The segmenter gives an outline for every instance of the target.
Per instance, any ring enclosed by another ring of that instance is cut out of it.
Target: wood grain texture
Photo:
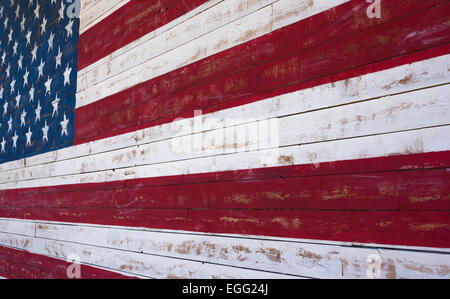
[[[433,88],[420,90],[342,106],[281,117],[277,119],[277,146],[284,147],[281,149],[275,148],[276,152],[296,145],[304,145],[351,138],[405,131],[429,127],[447,125],[449,99],[444,96],[448,90],[448,84]],[[156,141],[113,151],[109,147],[107,152],[66,160],[31,166],[3,172],[0,178],[0,183],[14,182],[84,173],[96,172],[106,170],[155,165],[162,163],[174,163],[190,159],[198,160],[205,157],[214,157],[223,156],[228,159],[230,152],[223,149],[237,147],[235,153],[240,153],[251,148],[247,153],[251,153],[257,158],[259,151],[265,150],[264,145],[260,146],[259,140],[248,141],[245,146],[236,146],[236,138],[225,139],[227,128],[221,129],[209,130],[205,133],[198,133],[184,137],[164,138],[160,141]],[[178,142],[183,142],[186,137],[195,141],[198,135],[201,141],[213,139],[213,150],[204,148],[190,152],[183,151],[179,152],[177,146]],[[277,155],[278,161],[273,161],[274,166],[284,164]],[[291,159],[290,164],[298,164],[302,162]],[[239,159],[235,159],[233,163],[239,164]],[[263,164],[261,160],[254,167]],[[268,110],[273,111],[269,105]]]
[[[79,43],[79,53],[78,68],[81,69],[101,58],[154,30],[166,24],[205,2],[206,0],[173,1],[163,0],[152,1],[142,0],[133,0],[127,3],[97,24],[86,31],[80,36]]]
[[[231,233],[352,242],[439,247],[448,248],[450,244],[447,234],[449,226],[448,168],[434,168],[447,166],[448,151],[438,155],[432,154],[418,155],[414,164],[414,156],[351,161],[343,162],[337,167],[334,162],[321,165],[318,176],[315,165],[294,166],[267,170],[255,170],[243,177],[248,171],[210,174],[211,182],[206,175],[181,176],[168,179],[162,178],[154,182],[150,179],[106,184],[102,183],[86,186],[84,190],[76,185],[44,188],[4,191],[0,194],[0,216],[5,218],[36,219],[51,221],[80,222],[107,225],[118,225],[218,233]],[[405,171],[406,167],[413,169],[421,169],[423,161],[434,161],[435,165],[427,165],[430,169]],[[370,164],[378,165],[377,172],[367,172]],[[392,164],[398,164],[396,168],[388,170]],[[329,172],[321,173],[329,167]]]
[[[367,270],[370,265],[367,258],[372,255],[380,256],[380,278],[448,278],[450,274],[448,266],[449,252],[445,250],[433,249],[395,247],[385,248],[377,248],[361,245],[353,248],[349,243],[329,242],[315,242],[310,240],[257,238],[253,236],[211,235],[165,231],[152,231],[121,227],[106,227],[75,225],[70,226],[57,223],[47,223],[35,221],[0,220],[0,240],[4,243],[13,244],[19,248],[46,255],[64,257],[71,249],[75,249],[78,243],[84,245],[80,255],[81,262],[97,266],[107,266],[112,270],[119,270],[130,275],[165,278],[169,277],[194,278],[200,277],[217,278],[235,278],[244,274],[251,278],[258,278],[266,271],[273,272],[267,277],[280,278],[281,273],[290,274],[292,278],[367,278]],[[210,277],[205,272],[211,265],[217,268]],[[31,225],[35,227],[35,233],[31,236],[26,228]],[[44,251],[34,244],[38,242],[45,244]],[[116,261],[107,260],[104,256],[116,256]],[[177,266],[168,267],[157,262],[173,265],[177,262]],[[194,272],[192,266],[201,264]],[[11,231],[22,232],[22,237]],[[130,256],[129,260],[120,258],[124,256]],[[221,274],[223,268],[227,274]]]
[[[420,89],[431,86],[435,86],[448,83],[447,75],[448,61],[448,56],[441,56],[425,60],[355,77],[353,70],[349,79],[345,73],[340,75],[341,81],[336,81],[294,92],[290,92],[260,101],[222,110],[216,112],[204,111],[203,114],[186,120],[187,133],[183,134],[170,124],[164,124],[105,139],[77,145],[73,147],[7,163],[0,165],[0,169],[4,171],[45,163],[70,159],[134,146],[139,146],[149,143],[200,132],[257,121],[262,121],[270,118],[297,113],[303,113],[335,106],[360,102],[366,99],[373,99]],[[382,64],[392,65],[391,60]],[[209,119],[215,119],[217,122],[208,122]],[[366,67],[361,72],[367,72]],[[373,70],[373,64],[369,70]],[[420,57],[424,57],[421,52]]]
[[[151,59],[153,51],[133,51],[116,61],[121,63],[107,64],[108,60],[96,69],[80,76],[78,81],[77,107],[83,106],[151,79],[215,54],[271,32],[272,24],[272,6],[265,6],[255,11],[243,12],[243,17],[227,24],[203,35],[199,36],[194,35],[191,42],[180,45],[176,48],[170,48],[161,53],[158,48],[156,52],[162,54]],[[307,18],[344,1],[340,0],[336,3],[328,3],[327,7],[314,6],[310,7],[303,13],[298,15],[297,21]],[[136,58],[142,62],[137,65],[133,62]],[[225,14],[221,14],[226,20],[231,18]],[[151,49],[155,42],[149,40]],[[112,77],[107,76],[112,69]],[[156,36],[161,40],[168,38]],[[254,5],[250,9],[259,8]],[[128,64],[136,67],[128,68]],[[208,10],[204,13],[208,16]],[[205,17],[202,12],[201,18]],[[157,45],[162,46],[157,41]]]
[[[67,270],[73,264],[68,261],[32,253],[17,249],[1,246],[0,249],[0,274],[6,278],[15,279],[68,279]],[[102,269],[98,267],[94,267],[83,264],[79,264],[79,267],[82,279],[123,279],[132,278],[128,275],[125,275],[109,270]]]
[[[79,130],[74,142],[79,143],[115,135],[156,123],[168,122],[195,109],[206,109],[226,103],[230,106],[239,104],[250,97],[254,100],[265,98],[259,95],[287,86],[292,90],[305,88],[306,83],[323,76],[325,82],[330,74],[339,73],[352,68],[441,44],[447,42],[446,26],[440,26],[447,16],[434,16],[433,12],[440,15],[441,11],[439,6],[419,13],[425,19],[433,19],[438,30],[426,30],[432,26],[427,20],[420,24],[413,15],[382,25],[372,27],[364,31],[323,43],[324,36],[317,33],[311,36],[313,42],[298,44],[297,39],[298,31],[305,30],[306,25],[300,22],[258,40],[216,55],[206,60],[195,63],[110,96],[100,101],[77,110],[77,126]],[[433,44],[421,45],[406,38],[410,30],[437,35],[428,37],[422,36],[420,40],[433,40]],[[343,48],[353,45],[357,51],[348,51]],[[390,41],[388,43],[373,44],[381,40]],[[101,90],[111,91],[110,87],[105,87]],[[124,80],[118,84],[126,84]]]
[[[76,146],[0,165],[0,276],[8,278],[64,278],[69,256],[75,253],[81,259],[83,278],[365,278],[378,258],[379,278],[450,278],[450,173],[449,56],[449,0],[410,0],[382,1],[382,18],[368,19],[366,0],[230,0],[196,1],[86,0],[82,2],[80,57],[76,117]],[[239,130],[248,131],[274,120],[277,143],[269,145],[262,134],[239,139]],[[181,152],[177,146],[201,140],[200,145]],[[182,133],[176,125],[185,125]]]

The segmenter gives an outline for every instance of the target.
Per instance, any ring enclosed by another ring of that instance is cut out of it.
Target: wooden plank
[[[221,265],[169,258],[107,248],[102,248],[80,244],[37,238],[33,238],[10,234],[0,233],[0,240],[1,244],[19,249],[26,250],[36,254],[65,259],[69,256],[75,253],[79,255],[81,263],[97,267],[98,266],[125,273],[129,275],[139,275],[151,278],[201,278],[205,279],[218,278],[247,278],[251,277],[256,279],[267,278],[275,279],[278,278],[293,278],[290,276],[242,268],[230,267]]]
[[[83,106],[137,84],[159,76],[173,70],[220,52],[224,50],[251,40],[255,38],[271,32],[272,9],[269,5],[248,15],[208,33],[194,39],[190,42],[173,49],[144,63],[136,64],[138,66],[132,69],[121,68],[119,63],[118,75],[111,78],[97,78],[106,72],[94,71],[84,75],[87,79],[80,78],[80,84],[86,83],[95,84],[91,86],[80,85],[80,88],[87,88],[77,94],[77,107]],[[309,9],[309,15],[319,12],[314,6]],[[301,19],[308,16],[307,14],[301,14],[297,20]],[[108,92],[101,89],[108,86]],[[129,59],[134,59],[135,55],[131,55]],[[330,4],[329,8],[336,3]]]
[[[80,35],[104,19],[130,1],[131,0],[83,0],[81,2],[80,25],[79,33]]]
[[[242,61],[243,71],[237,72],[233,66],[242,67],[234,57],[223,58],[224,52],[217,61],[211,59],[207,64],[203,61],[147,82],[113,95],[86,108],[77,110],[76,125],[80,130],[75,137],[75,142],[78,143],[119,134],[125,130],[129,131],[144,126],[151,126],[153,122],[169,121],[197,109],[208,109],[224,103],[231,105],[238,105],[249,98],[261,100],[258,95],[287,86],[303,90],[305,82],[334,73],[338,73],[350,68],[356,67],[433,46],[433,44],[405,43],[405,47],[392,47],[400,42],[409,34],[414,18],[410,16],[399,20],[397,24],[390,27],[386,24],[371,28],[358,34],[348,36],[316,47],[308,48],[279,60],[268,63],[263,60],[257,65],[253,65],[253,57],[262,56],[254,53],[238,54]],[[414,30],[432,32],[436,37],[423,37],[423,40],[433,40],[437,44],[444,43],[444,31],[425,30],[422,26],[431,26],[427,23],[417,24]],[[392,44],[377,45],[364,50],[380,34],[389,39]],[[225,76],[217,79],[206,74],[198,75],[200,69],[208,69],[208,65],[214,69],[219,69],[212,74]],[[344,49],[349,43],[366,54],[360,55],[358,51],[349,52]],[[430,18],[443,23],[442,17],[432,17],[431,13],[439,13],[438,8],[429,10]],[[395,34],[388,31],[397,28]],[[269,54],[266,59],[274,59]],[[323,53],[319,57],[316,53]]]
[[[108,59],[112,59],[121,55],[137,47],[142,44],[147,42],[151,39],[159,35],[164,35],[164,32],[186,21],[195,16],[203,11],[208,9],[221,2],[225,0],[211,0],[206,2],[198,7],[191,10],[183,15],[172,21],[167,24],[160,27],[155,30],[148,33],[124,46],[105,57],[100,59],[93,63],[78,71],[79,80],[81,76],[103,64],[107,63]],[[80,87],[80,79],[77,86]],[[85,75],[83,79],[86,79]]]
[[[275,157],[273,150],[246,152],[170,162],[151,165],[134,166],[124,168],[69,175],[54,176],[15,182],[9,182],[1,184],[1,189],[22,188],[30,188],[42,186],[53,186],[58,185],[116,181],[140,178],[159,177],[197,173],[205,173],[243,169],[291,165],[295,164],[320,163],[333,161],[369,158],[396,155],[431,152],[448,150],[450,144],[444,143],[441,136],[449,133],[450,126],[440,127],[381,135],[368,136],[355,139],[347,139],[296,146],[284,147],[277,150]],[[276,161],[271,160],[274,156]]]
[[[69,278],[67,274],[68,268],[73,264],[70,262],[35,254],[3,246],[0,249],[0,273],[5,273],[9,278],[20,279],[65,279]],[[132,277],[115,272],[80,264],[79,267],[79,273],[83,279],[127,279]]]
[[[137,84],[167,73],[185,65],[194,62],[211,54],[215,54],[236,45],[269,32],[261,29],[271,25],[271,11],[266,7],[240,20],[234,27],[232,23],[219,29],[219,32],[214,31],[176,49],[140,65],[134,70],[122,70],[119,76],[100,82],[93,77],[81,81],[96,83],[93,87],[79,93],[77,99],[77,108],[116,93]],[[311,41],[307,42],[300,37],[309,34],[312,26],[300,22],[291,27],[273,33],[274,41],[259,46],[260,50],[264,50],[261,55],[255,55],[261,59],[268,55],[274,60],[274,53],[281,58],[296,47],[311,46]],[[362,30],[374,24],[386,22],[391,17],[401,17],[403,13],[411,11],[411,7],[405,3],[404,12],[397,11],[398,15],[385,13],[387,19],[367,22],[357,22],[357,16],[349,21],[359,24],[359,27],[354,28],[345,22],[340,23],[338,33],[344,35],[352,32],[351,30]],[[317,45],[332,40],[336,34],[328,32],[336,29],[336,25],[325,23],[327,29],[313,36],[313,44]],[[340,7],[339,14],[348,17],[348,13],[351,9],[350,5]],[[235,33],[243,30],[246,32],[245,37],[250,34],[252,38],[242,40],[238,38],[245,35]],[[362,10],[359,6],[358,15],[363,13],[366,18],[366,9]],[[317,13],[315,6],[309,8],[312,15]],[[324,22],[323,17],[312,17],[320,23]],[[111,88],[109,93],[104,93],[101,89],[106,87]],[[232,56],[236,59],[248,56],[240,54]],[[250,31],[254,24],[259,24],[259,28]],[[296,40],[286,43],[287,38]],[[207,40],[208,47],[204,48],[205,40]],[[171,56],[171,60],[167,60],[165,56]],[[330,20],[328,22],[336,22],[340,20]],[[302,46],[298,45],[298,41],[302,41]],[[434,5],[428,1],[426,5]],[[97,76],[101,73],[97,72],[93,76]],[[420,8],[414,3],[416,9]],[[325,48],[333,48],[331,45]],[[142,77],[144,72],[146,77]],[[227,34],[230,31],[234,33]],[[214,41],[220,38],[218,42]]]
[[[78,68],[81,69],[127,44],[166,24],[205,2],[206,0],[173,1],[163,0],[154,1],[140,0],[135,0],[124,4],[122,8],[115,11],[89,30],[85,31],[79,38],[79,50]]]
[[[259,121],[294,113],[300,113],[384,96],[407,92],[411,90],[448,83],[447,75],[448,61],[448,56],[441,56],[422,61],[348,79],[324,84],[297,92],[293,92],[267,99],[263,101],[251,103],[238,107],[230,108],[210,113],[206,110],[200,115],[183,121],[188,132],[195,133],[228,126],[242,124],[251,121]],[[184,135],[169,124],[164,124],[113,137],[81,144],[53,152],[2,164],[0,170],[4,171],[43,163],[68,159],[144,144]],[[208,119],[217,120],[209,123]]]
[[[89,248],[106,248],[112,251],[117,250],[133,253],[152,254],[181,261],[186,260],[217,264],[217,265],[278,272],[317,278],[367,278],[367,270],[370,265],[367,260],[368,256],[376,255],[380,256],[380,278],[448,278],[450,274],[448,267],[450,261],[448,253],[431,249],[425,251],[412,248],[373,248],[365,246],[353,247],[346,244],[336,244],[316,243],[309,240],[291,239],[278,239],[270,240],[258,238],[251,236],[228,236],[173,232],[138,230],[123,227],[106,227],[75,225],[68,226],[56,223],[42,223],[36,222],[37,236],[33,241],[37,243],[41,240],[57,240],[61,243],[72,243],[85,245]],[[97,250],[89,252],[96,254]]]
[[[219,207],[226,209],[292,209],[317,210],[450,210],[450,201],[447,168],[415,171],[372,172],[315,176],[311,174],[299,176],[277,178],[275,174],[268,178],[248,178],[244,180],[231,180],[202,182],[194,177],[184,183],[168,182],[164,185],[151,186],[151,182],[144,181],[128,182],[119,187],[98,183],[89,190],[80,190],[76,185],[59,188],[43,188],[12,193],[4,192],[0,197],[0,206],[7,208],[89,208],[136,209],[179,208],[212,209]],[[0,220],[0,230],[3,224]]]
[[[448,125],[450,106],[450,98],[443,96],[448,93],[450,84],[436,87],[359,103],[294,115],[278,120],[278,132],[274,132],[278,141],[275,146],[291,146],[379,134],[443,125]],[[236,152],[247,151],[254,141],[255,148],[252,152],[263,150],[265,145],[260,146],[261,140],[249,140],[248,133],[244,137],[248,140],[245,146],[236,145],[237,139],[225,140],[225,129],[221,129],[188,136],[190,144],[200,139],[204,148],[207,140],[213,140],[212,146],[193,151],[185,146],[186,142],[184,137],[141,145],[85,157],[23,168],[19,170],[12,170],[2,173],[0,183],[12,182],[90,172],[171,162],[204,157],[224,155],[224,148],[237,148]],[[273,167],[280,163],[275,160]],[[293,159],[290,164],[298,164]]]

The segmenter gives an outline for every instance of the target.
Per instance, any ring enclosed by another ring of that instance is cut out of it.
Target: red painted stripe
[[[445,11],[450,8],[450,2],[436,6],[440,1],[409,1],[400,7],[389,1],[383,9],[385,17],[379,20],[371,20],[366,17],[366,4],[362,5],[360,1],[353,1],[333,9],[286,27],[267,35],[151,80],[76,110],[75,131],[74,143],[78,144],[108,137],[172,121],[174,118],[191,116],[193,110],[202,109],[204,113],[215,111],[259,100],[278,94],[307,88],[396,66],[450,53],[448,17]],[[410,32],[421,32],[412,38]],[[435,7],[421,10],[432,5]]]
[[[208,0],[132,0],[97,24],[89,29],[80,36],[79,40],[78,69],[80,70],[139,38],[170,22],[206,2]]]
[[[446,152],[323,163],[319,165],[304,165],[203,174],[133,180],[118,182],[114,185],[102,183],[0,191],[0,217],[129,226],[222,233],[231,233],[358,242],[372,242],[385,244],[450,247],[450,240],[443,234],[450,229],[450,150]],[[364,222],[364,215],[376,222]],[[371,228],[380,222],[378,231]],[[390,222],[390,226],[382,226],[382,222]],[[427,238],[417,238],[425,234]]]
[[[21,250],[13,249],[8,247],[0,246],[0,276],[12,279],[67,279],[67,269],[72,263],[42,255],[32,253]],[[129,279],[134,277],[126,276],[113,272],[85,265],[80,265],[80,273],[82,279]]]

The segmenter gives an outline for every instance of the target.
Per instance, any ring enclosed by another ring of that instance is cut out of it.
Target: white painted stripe
[[[83,75],[108,62],[108,60],[118,57],[122,55],[147,42],[150,42],[150,40],[157,36],[162,35],[167,31],[189,20],[194,16],[201,13],[201,12],[210,8],[225,0],[211,0],[207,2],[194,9],[174,20],[165,25],[160,27],[153,31],[148,33],[132,42],[117,50],[105,57],[101,59],[78,71],[79,83],[80,81],[80,75]],[[80,90],[81,85],[76,87]],[[279,1],[277,0],[270,0],[273,1]]]
[[[129,275],[140,275],[149,278],[192,278],[199,279],[228,278],[232,279],[237,278],[273,279],[292,278],[294,276],[242,268],[233,267],[187,260],[183,260],[135,252],[118,250],[111,248],[105,248],[56,240],[52,240],[5,233],[0,233],[0,244],[17,249],[26,250],[30,252],[56,258],[65,258],[75,254],[80,256],[82,264],[90,265],[123,272]]]
[[[220,129],[212,130],[217,123],[207,121],[211,119],[228,120],[239,114],[239,119],[225,125],[232,127],[250,121],[260,121],[266,119],[276,119],[279,127],[279,143],[278,156],[291,157],[294,164],[317,163],[328,161],[375,157],[394,154],[448,150],[450,146],[439,134],[448,134],[449,126],[382,135],[378,134],[437,126],[448,125],[450,100],[448,95],[449,85],[444,85],[420,90],[425,85],[442,84],[448,80],[446,73],[448,62],[445,56],[340,82],[325,85],[230,109],[220,111],[204,117],[203,125],[196,129],[196,120],[188,119],[189,127],[199,132],[206,131],[203,135],[204,139],[224,131]],[[275,160],[270,164],[260,158],[275,152],[270,150],[258,151],[268,147],[263,144],[234,145],[236,140],[219,143],[221,149],[214,151],[202,150],[192,153],[176,152],[173,146],[186,137],[175,137],[180,131],[167,124],[103,140],[96,141],[24,160],[22,168],[18,169],[18,162],[6,163],[0,167],[3,171],[0,175],[1,188],[12,188],[106,181],[146,177],[208,172],[285,165],[285,161]],[[386,143],[384,147],[374,147],[372,142]],[[187,137],[195,141],[195,137],[187,132]],[[407,84],[400,78],[409,77]]]
[[[295,0],[299,9],[295,14],[284,14],[284,8],[293,5],[293,0],[280,0],[264,7],[254,4],[246,7],[242,4],[242,0],[224,0],[224,1],[206,10],[173,28],[158,35],[124,53],[120,49],[121,55],[113,54],[94,64],[98,67],[79,72],[77,86],[78,90],[76,108],[81,107],[166,73],[266,34],[281,26],[285,26],[319,13],[348,1],[344,0],[329,1],[325,0],[315,0],[312,6],[309,0]],[[219,21],[207,22],[210,17],[220,15]],[[262,1],[261,4],[265,5],[271,1]],[[211,26],[203,25],[211,22]]]
[[[212,276],[236,278],[260,278],[263,272],[265,277],[273,278],[282,277],[265,271],[305,277],[322,278],[367,278],[368,257],[376,255],[381,258],[381,278],[450,278],[450,249],[391,246],[377,245],[376,248],[362,244],[355,248],[350,243],[241,235],[208,234],[183,231],[155,230],[126,227],[92,225],[8,219],[0,219],[0,244],[22,248],[35,253],[63,257],[73,254],[79,255],[82,263],[125,271],[130,274],[161,278],[171,275],[188,278],[212,278]],[[193,267],[199,267],[192,274]],[[30,225],[35,228],[30,232]]]
[[[377,98],[448,83],[448,68],[450,68],[450,54],[377,72],[346,80],[327,84],[279,96],[273,98],[212,113],[190,119],[190,126],[195,133],[220,128],[216,123],[208,124],[207,119],[234,120],[230,125],[238,125],[250,120],[258,121],[281,116],[306,112],[361,101],[367,99]],[[0,171],[3,171],[52,162],[65,160],[119,149],[168,139],[175,136],[171,123],[134,132],[83,144],[27,158],[1,164]],[[198,129],[193,125],[197,122],[201,122],[202,126]],[[236,119],[235,115],[239,115],[239,119]]]
[[[131,0],[81,0],[80,26],[79,33],[80,35],[113,13]]]

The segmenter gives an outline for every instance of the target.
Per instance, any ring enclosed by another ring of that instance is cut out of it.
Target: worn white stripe
[[[427,87],[441,85],[449,82],[447,70],[450,66],[450,55],[442,56],[369,74],[343,81],[335,82],[253,103],[197,117],[190,119],[190,125],[195,133],[221,127],[214,123],[209,125],[207,119],[234,120],[230,125],[238,125],[250,120],[259,121],[274,117],[311,111],[359,101],[402,93]],[[166,139],[174,137],[172,125],[167,124],[134,132],[79,145],[73,147],[1,164],[0,171],[10,170],[30,166],[95,154]],[[201,128],[195,128],[194,123],[198,121],[202,122]],[[234,118],[239,114],[239,119]]]
[[[298,5],[298,9],[295,14],[284,14],[285,7],[293,5],[293,0],[265,1],[254,3],[246,6],[244,0],[225,0],[220,3],[205,10],[188,20],[141,43],[141,39],[137,42],[138,46],[126,46],[130,50],[125,52],[121,49],[99,61],[95,63],[95,67],[89,67],[86,71],[82,70],[78,75],[76,108],[81,107],[146,81],[207,57],[266,34],[281,26],[285,26],[319,13],[348,1],[344,0],[329,1],[325,0],[314,0],[312,4],[310,0],[294,0]],[[218,20],[212,21],[207,20],[218,16]],[[142,39],[147,39],[152,33]]]
[[[80,35],[113,13],[131,0],[81,0],[80,26],[79,33]]]
[[[448,133],[450,103],[448,85],[441,85],[448,80],[446,71],[448,66],[447,55],[409,65],[317,87],[230,109],[186,121],[189,130],[184,137],[178,137],[179,130],[168,124],[65,149],[24,160],[21,169],[18,162],[5,163],[1,166],[3,171],[0,175],[1,189],[106,181],[157,176],[176,175],[285,165],[286,161],[278,157],[290,157],[289,163],[300,164],[374,157],[396,154],[448,150],[450,145],[442,136]],[[279,149],[267,150],[272,144],[264,145],[261,139],[240,141],[236,138],[228,139],[231,128],[249,128],[268,119],[278,123]],[[192,152],[181,152],[175,146],[189,139],[195,144],[196,136],[201,136],[203,141],[217,136],[214,151],[207,148]],[[276,154],[275,159],[268,162],[264,158]],[[432,84],[437,85],[433,88],[419,89]],[[400,78],[409,77],[407,84]],[[373,145],[377,143],[385,143],[383,147]],[[192,131],[205,133],[191,135]],[[220,129],[225,121],[226,130]],[[434,126],[442,126],[436,128],[420,129]]]
[[[167,277],[204,278],[220,277],[225,278],[282,278],[278,275],[269,273],[265,271],[304,277],[323,278],[367,278],[368,258],[374,255],[380,258],[380,278],[450,278],[450,249],[395,246],[360,244],[353,248],[351,243],[243,235],[208,234],[184,231],[156,230],[127,227],[92,225],[10,219],[0,219],[0,244],[17,247],[28,250],[35,253],[61,257],[77,254],[83,263],[125,271],[130,274],[161,278]]]

